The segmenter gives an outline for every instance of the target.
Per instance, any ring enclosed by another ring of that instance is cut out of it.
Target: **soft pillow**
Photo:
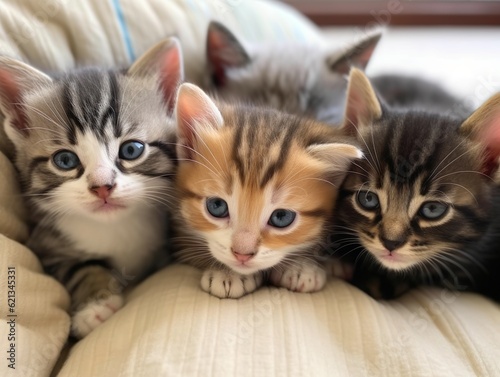
[[[119,376],[147,377],[155,376],[306,376],[445,375],[462,376],[499,374],[500,362],[497,351],[500,340],[500,311],[498,305],[476,295],[451,293],[437,289],[414,291],[394,302],[378,302],[343,281],[331,280],[323,291],[312,294],[293,293],[283,289],[265,288],[238,300],[214,298],[199,288],[200,272],[189,266],[173,265],[151,277],[129,295],[125,307],[99,328],[74,346],[59,377],[88,376],[98,377]]]
[[[69,332],[69,317],[67,313],[69,298],[63,287],[53,279],[44,274],[41,266],[35,255],[20,243],[26,240],[28,231],[25,221],[23,202],[20,194],[14,169],[4,154],[0,152],[0,336],[2,348],[1,376],[48,376],[58,358]]]
[[[188,81],[195,82],[202,80],[205,66],[205,40],[208,23],[212,20],[219,20],[249,41],[278,40],[299,40],[311,43],[323,43],[323,36],[312,23],[293,9],[279,2],[260,0],[169,0],[165,1],[151,0],[132,1],[128,0],[48,1],[30,0],[2,0],[2,11],[0,15],[0,53],[19,57],[43,70],[57,72],[78,66],[91,65],[117,66],[127,65],[161,39],[175,34],[181,40]]]

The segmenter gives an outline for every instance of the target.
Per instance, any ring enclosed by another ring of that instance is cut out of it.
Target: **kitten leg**
[[[292,291],[307,293],[308,292],[313,292],[321,290],[324,286],[326,282],[326,272],[323,267],[311,262],[304,262],[302,263],[296,263],[292,265],[280,266],[273,268],[270,274],[270,280],[273,285],[286,288]]]
[[[89,334],[95,328],[108,319],[124,305],[124,299],[118,282],[109,269],[99,265],[87,265],[82,267],[72,276],[67,285],[69,291],[72,299],[72,318],[71,329],[72,335],[78,338],[82,338]]]
[[[402,295],[412,289],[414,285],[402,278],[398,278],[393,276],[380,274],[364,274],[363,276],[355,275],[351,283],[375,299],[381,300],[379,299],[387,300],[394,299]]]
[[[239,298],[258,289],[263,284],[263,272],[247,275],[242,275],[230,270],[222,269],[210,269],[204,271],[201,280],[201,286],[203,290],[219,298]]]
[[[332,258],[326,262],[326,266],[327,270],[332,276],[343,280],[350,281],[352,280],[354,273],[354,265],[348,262],[346,262],[336,258]]]

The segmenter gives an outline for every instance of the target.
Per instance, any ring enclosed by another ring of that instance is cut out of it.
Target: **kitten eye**
[[[445,215],[449,207],[448,205],[440,202],[434,201],[426,202],[421,206],[419,211],[420,215],[425,218],[431,220],[437,220]]]
[[[277,228],[283,228],[287,227],[292,224],[296,216],[296,213],[292,211],[284,209],[278,209],[274,211],[273,212],[268,222],[268,224]]]
[[[228,216],[229,214],[227,202],[222,199],[217,197],[212,197],[214,198],[207,198],[206,203],[206,207],[209,213],[213,216],[217,218],[224,218]]]
[[[120,147],[119,154],[119,158],[125,160],[134,160],[138,158],[143,154],[144,150],[144,143],[137,141],[128,141],[123,143]]]
[[[368,210],[373,210],[379,207],[379,200],[378,195],[370,191],[360,191],[357,195],[357,200],[360,205],[364,208]]]
[[[63,150],[58,152],[54,154],[53,159],[54,164],[59,168],[63,170],[71,170],[75,168],[80,165],[80,161],[78,157],[75,153],[72,152],[67,150]]]

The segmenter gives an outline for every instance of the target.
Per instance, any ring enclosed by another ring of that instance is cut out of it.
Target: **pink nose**
[[[248,261],[254,257],[255,253],[243,254],[237,253],[239,252],[232,251],[233,254],[238,261],[244,263]]]
[[[108,198],[111,194],[116,185],[106,185],[102,186],[95,186],[90,188],[91,193],[104,200]]]

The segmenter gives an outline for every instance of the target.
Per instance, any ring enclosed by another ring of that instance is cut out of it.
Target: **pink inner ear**
[[[243,48],[236,39],[229,31],[221,29],[221,26],[211,25],[209,28],[207,36],[207,57],[212,69],[213,78],[217,86],[223,86],[226,80],[225,69],[233,67],[241,67],[247,64],[249,59]]]
[[[182,58],[179,48],[175,47],[165,52],[162,60],[160,69],[161,79],[161,88],[168,107],[169,113],[173,112],[175,105],[175,95],[178,86],[182,80],[183,73]]]
[[[12,122],[13,126],[26,135],[28,134],[27,122],[23,107],[21,102],[22,100],[21,92],[18,84],[9,72],[5,70],[0,70],[0,94],[3,98],[1,99],[9,111],[12,118]]]
[[[486,146],[486,158],[485,163],[483,168],[484,170],[483,172],[489,176],[498,170],[499,165],[500,153],[500,111],[499,111],[492,115],[492,120],[490,120],[487,128],[482,132],[480,137],[483,142]]]
[[[194,148],[195,132],[192,123],[194,115],[194,111],[193,110],[188,102],[181,99],[179,99],[179,103],[177,105],[177,116],[183,139],[183,151],[185,155],[188,159],[192,159],[192,149]]]
[[[347,104],[345,112],[345,117],[347,122],[346,125],[351,135],[358,135],[359,118],[359,114],[363,116],[366,112],[366,106],[363,101],[363,97],[362,96],[357,88],[349,88],[351,89],[348,94]]]
[[[358,55],[354,58],[355,64],[355,65],[364,69],[365,69],[371,57],[372,56],[376,46],[376,44],[373,44],[368,47],[364,49],[362,53]]]

